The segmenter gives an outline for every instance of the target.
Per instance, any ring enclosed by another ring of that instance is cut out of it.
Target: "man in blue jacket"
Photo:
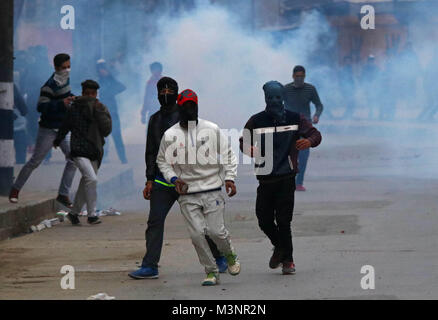
[[[240,140],[240,148],[243,153],[255,159],[255,171],[259,184],[256,201],[256,214],[260,228],[267,236],[275,248],[269,262],[269,267],[275,269],[282,265],[282,273],[286,275],[295,273],[295,265],[293,257],[293,250],[291,224],[293,216],[294,202],[294,193],[296,189],[295,176],[299,173],[298,160],[299,153],[319,145],[322,139],[321,134],[304,115],[287,110],[284,105],[284,88],[282,84],[276,81],[270,81],[265,84],[263,88],[265,94],[266,108],[249,119],[244,128],[244,135]]]
[[[56,138],[58,129],[60,128],[66,115],[67,110],[70,106],[74,98],[71,92],[69,75],[71,66],[69,54],[62,53],[55,56],[54,61],[55,71],[41,89],[37,109],[41,114],[37,138],[34,152],[30,160],[24,165],[11,189],[9,197],[10,202],[17,203],[20,191],[34,170],[39,166],[51,149]],[[68,207],[72,207],[72,203],[69,198],[69,194],[76,170],[74,163],[69,159],[70,149],[70,136],[68,136],[60,143],[60,147],[66,158],[67,162],[65,166],[59,189],[57,201]]]

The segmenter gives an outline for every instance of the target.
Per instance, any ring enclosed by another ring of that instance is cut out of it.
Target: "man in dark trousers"
[[[69,110],[53,144],[56,149],[64,139],[68,132],[71,132],[71,158],[81,173],[82,177],[75,197],[73,207],[67,217],[73,225],[80,225],[79,215],[85,204],[87,208],[88,218],[87,222],[90,224],[97,224],[101,222],[95,212],[97,200],[97,175],[102,159],[104,151],[103,146],[105,142],[104,138],[108,136],[111,132],[112,126],[111,116],[108,110],[97,98],[97,93],[99,88],[99,84],[92,80],[87,80],[81,84],[82,86],[82,96],[76,98]]]
[[[37,109],[41,114],[35,148],[32,157],[22,168],[11,189],[9,197],[9,201],[17,204],[20,191],[27,181],[33,172],[42,162],[53,147],[53,142],[57,135],[57,131],[63,123],[67,110],[74,99],[70,89],[70,70],[71,64],[69,55],[64,53],[54,56],[54,62],[55,71],[41,89]],[[70,144],[69,135],[59,144],[62,151],[66,157],[66,162],[58,193],[57,201],[70,208],[72,204],[69,198],[69,194],[76,170],[76,167],[70,159]]]
[[[163,77],[157,82],[158,98],[161,106],[160,110],[153,114],[150,118],[148,126],[147,140],[145,157],[146,163],[146,175],[147,181],[143,194],[145,199],[150,201],[150,209],[146,234],[146,252],[140,269],[129,273],[130,277],[136,279],[155,279],[159,277],[158,266],[162,250],[164,231],[164,224],[168,213],[179,197],[174,185],[167,181],[159,169],[156,162],[162,137],[165,131],[180,121],[180,111],[177,104],[178,92],[178,84],[174,79],[167,77]],[[206,237],[220,272],[226,272],[227,268],[227,263],[225,257],[220,253],[215,244],[210,238]]]
[[[122,135],[117,103],[116,96],[126,90],[126,87],[112,75],[104,59],[102,59],[97,61],[97,66],[100,88],[100,96],[99,100],[107,106],[112,118],[112,136],[117,153],[120,160],[123,164],[127,163],[125,148]],[[109,143],[107,143],[105,149],[104,162],[108,155]]]
[[[323,106],[318,95],[316,88],[311,84],[304,82],[306,74],[305,68],[302,66],[295,66],[293,70],[293,76],[294,82],[288,84],[284,86],[284,101],[286,109],[303,115],[309,122],[318,123],[323,110]],[[298,161],[299,169],[296,179],[296,191],[306,191],[305,187],[303,186],[305,173],[310,153],[311,152],[307,149],[300,152]],[[310,101],[316,106],[316,111],[313,117],[311,117]]]
[[[265,110],[252,116],[245,125],[244,134],[240,141],[240,148],[243,153],[256,159],[255,168],[259,186],[257,190],[256,209],[256,214],[260,228],[268,237],[274,247],[274,251],[269,263],[270,268],[275,269],[282,265],[283,274],[295,274],[295,266],[293,256],[293,251],[291,225],[294,205],[295,177],[298,171],[297,159],[298,153],[309,148],[318,146],[322,139],[319,131],[302,115],[285,109],[283,101],[284,86],[276,81],[270,81],[264,85],[266,105]]]

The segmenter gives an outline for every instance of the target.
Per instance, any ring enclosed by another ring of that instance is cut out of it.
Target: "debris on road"
[[[33,232],[39,232],[47,228],[51,228],[51,227],[56,225],[63,221],[58,218],[55,218],[51,219],[47,219],[43,221],[39,224],[35,226],[34,225],[30,227],[32,233]]]
[[[87,300],[115,300],[115,297],[110,296],[106,293],[98,293],[98,294],[88,297]]]
[[[99,210],[95,213],[99,216],[120,216],[121,214],[122,213],[113,208],[108,208],[110,209],[103,210]]]
[[[120,216],[121,214],[122,213],[113,208],[108,208],[110,209],[100,210],[96,210],[96,216]],[[83,210],[79,215],[80,216],[87,216],[88,214],[87,210]]]
[[[58,211],[56,214],[59,218],[59,221],[62,222],[66,219],[65,218],[68,214],[69,213],[63,210]]]

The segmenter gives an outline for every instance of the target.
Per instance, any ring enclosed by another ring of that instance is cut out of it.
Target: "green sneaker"
[[[239,260],[237,255],[233,253],[225,255],[228,265],[228,272],[232,275],[234,276],[239,274],[241,268]]]
[[[213,286],[219,284],[219,274],[212,272],[206,275],[208,276],[203,280],[202,285],[203,286]]]

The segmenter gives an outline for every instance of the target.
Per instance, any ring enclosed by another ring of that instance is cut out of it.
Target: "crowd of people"
[[[227,271],[235,277],[241,271],[240,260],[232,244],[230,233],[224,223],[225,199],[222,194],[223,186],[229,197],[236,196],[237,158],[219,126],[198,116],[199,102],[198,96],[193,90],[187,89],[179,93],[178,83],[170,77],[162,77],[162,65],[154,62],[150,67],[152,75],[146,86],[145,100],[141,113],[141,122],[148,123],[145,159],[146,169],[146,183],[143,193],[144,198],[151,202],[146,233],[146,251],[141,268],[128,274],[133,279],[147,279],[159,277],[158,266],[162,250],[165,219],[174,203],[178,202],[200,262],[207,274],[201,285],[208,286],[219,284],[219,274]],[[72,93],[70,83],[71,62],[69,54],[61,53],[53,58],[54,72],[40,89],[36,108],[40,116],[32,156],[20,171],[10,191],[9,199],[11,203],[18,203],[20,191],[33,172],[43,161],[53,148],[60,147],[65,156],[66,162],[58,193],[57,201],[69,209],[67,218],[73,226],[81,226],[80,215],[83,208],[87,208],[87,222],[92,225],[102,223],[96,214],[98,171],[105,157],[105,139],[112,133],[121,162],[126,159],[121,136],[115,96],[127,88],[113,77],[104,60],[97,61],[98,82],[90,79],[81,82],[82,94],[77,96]],[[296,66],[293,70],[293,82],[284,86],[276,81],[269,81],[263,87],[267,108],[249,118],[244,128],[244,134],[240,140],[240,148],[243,153],[255,159],[255,173],[259,182],[256,198],[256,214],[261,229],[271,241],[274,251],[269,261],[269,267],[276,270],[281,264],[283,275],[295,273],[291,227],[294,203],[294,193],[298,184],[305,191],[302,186],[309,148],[319,146],[322,136],[312,123],[318,123],[323,110],[316,88],[305,81],[306,71],[303,66]],[[70,200],[72,182],[77,170],[82,176],[73,201]],[[28,112],[24,99],[16,98],[18,116],[26,116]],[[187,162],[191,148],[203,157]],[[316,113],[311,117],[310,102],[316,106]],[[160,106],[158,110],[153,110],[155,103]],[[179,143],[173,152],[174,141]],[[16,87],[15,94],[19,96],[20,92]],[[179,151],[183,153],[182,159],[178,155]]]
[[[141,267],[128,275],[135,279],[154,279],[159,277],[158,266],[162,251],[165,221],[172,206],[178,202],[193,244],[206,275],[201,285],[216,285],[220,282],[219,274],[227,271],[235,276],[241,272],[240,260],[232,244],[230,233],[224,224],[225,200],[222,194],[223,186],[229,198],[236,195],[237,158],[218,125],[210,121],[199,118],[198,111],[203,99],[190,89],[181,91],[176,80],[163,75],[162,63],[155,62],[149,65],[151,75],[146,84],[144,100],[139,119],[147,128],[145,161],[146,169],[146,181],[143,196],[150,204],[146,233],[146,250]],[[50,158],[52,148],[60,148],[64,154],[66,161],[56,200],[70,210],[67,217],[73,226],[81,225],[80,214],[85,206],[88,214],[87,222],[93,225],[102,223],[96,214],[98,170],[107,159],[109,137],[112,136],[120,162],[127,163],[116,96],[128,89],[113,74],[107,62],[101,59],[96,62],[96,80],[86,79],[81,83],[81,95],[73,95],[70,84],[70,73],[72,66],[69,54],[60,53],[53,58],[54,71],[47,81],[41,77],[51,72],[46,64],[47,50],[40,46],[17,53],[14,91],[15,113],[14,131],[17,162],[24,164],[12,186],[9,197],[10,202],[18,203],[20,192],[35,169]],[[291,224],[293,216],[295,191],[305,191],[304,179],[311,148],[317,147],[322,141],[321,133],[312,125],[318,124],[325,109],[318,94],[317,86],[306,82],[307,71],[302,65],[296,65],[292,72],[292,82],[284,85],[277,81],[269,81],[263,86],[266,108],[251,116],[244,126],[239,148],[242,153],[254,159],[255,173],[259,184],[255,198],[256,205],[255,212],[259,226],[272,243],[273,253],[269,260],[269,267],[275,269],[281,266],[284,275],[296,273],[293,252]],[[369,112],[368,117],[389,120],[394,119],[398,99],[409,100],[416,96],[409,94],[419,74],[386,81],[387,87],[376,86],[377,78],[385,77],[399,65],[395,61],[417,59],[409,44],[402,53],[390,55],[386,67],[387,73],[380,73],[374,56],[369,56],[359,79],[354,75],[351,56],[345,57],[341,73],[346,92],[355,92],[359,83],[365,91],[372,91],[376,95],[366,95]],[[353,94],[346,94],[344,101],[347,107],[343,117],[347,119],[354,117],[357,102]],[[419,121],[433,118],[438,108],[432,96],[432,103],[420,113]],[[77,170],[82,176],[73,201],[70,200],[72,183]],[[191,148],[206,158],[189,162]],[[27,150],[33,155],[26,163]],[[395,91],[403,89],[404,94],[395,95]],[[432,83],[429,73],[423,75]],[[316,108],[312,114],[311,103]],[[38,82],[44,85],[36,89]]]

